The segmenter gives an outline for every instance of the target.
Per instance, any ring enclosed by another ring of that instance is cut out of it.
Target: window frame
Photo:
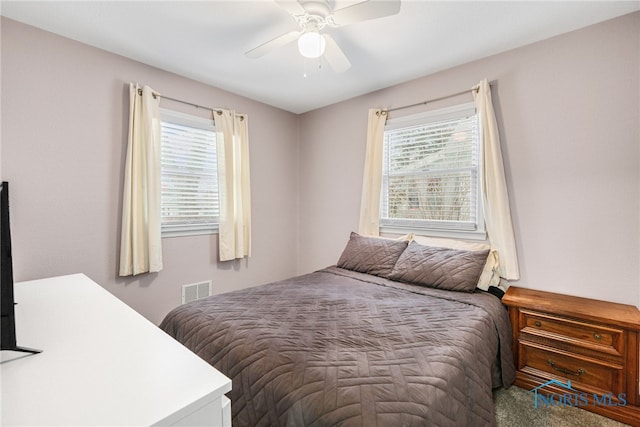
[[[462,118],[471,114],[475,116],[477,133],[476,148],[477,158],[475,159],[476,167],[475,187],[476,203],[475,222],[472,229],[462,226],[462,222],[454,221],[444,221],[437,223],[433,220],[423,220],[393,219],[385,218],[385,203],[388,203],[387,197],[389,175],[385,173],[386,169],[384,163],[381,171],[382,179],[380,203],[379,227],[381,233],[400,234],[412,233],[419,235],[474,240],[486,240],[487,236],[484,219],[482,188],[483,176],[482,172],[483,148],[483,133],[474,102],[462,104],[395,118],[389,118],[385,125],[383,140],[383,153],[387,148],[387,131],[390,131]],[[382,158],[389,158],[385,152]]]
[[[160,115],[161,157],[162,159],[163,141],[162,143],[163,125],[165,121],[175,124],[213,132],[215,137],[215,128],[213,119],[209,118],[205,118],[168,109],[160,108]],[[214,223],[167,226],[164,221],[164,215],[162,214],[163,192],[161,184],[161,238],[168,238],[190,236],[218,234],[219,228],[219,214]],[[219,189],[218,186],[218,214],[220,210]],[[161,160],[161,183],[163,173]],[[216,161],[215,169],[218,174],[218,166]],[[217,146],[216,148],[216,159],[217,157]]]

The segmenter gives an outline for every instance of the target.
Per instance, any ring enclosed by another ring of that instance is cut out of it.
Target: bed
[[[398,274],[392,274],[401,260],[395,254],[362,258],[362,248],[352,247],[351,257],[367,259],[366,268],[355,267],[344,260],[349,244],[337,265],[285,280],[210,297],[178,307],[167,315],[159,327],[232,379],[231,403],[234,426],[425,426],[495,425],[492,388],[511,385],[515,374],[511,350],[511,331],[506,310],[495,296],[479,290],[457,291],[398,280]],[[406,244],[396,251],[405,256],[409,248]],[[374,270],[387,263],[387,272]]]

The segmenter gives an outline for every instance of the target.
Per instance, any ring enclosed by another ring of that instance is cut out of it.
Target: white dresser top
[[[140,426],[158,424],[171,424],[231,390],[231,381],[226,377],[83,274],[78,274],[15,284],[17,346],[41,349],[42,353],[25,357],[18,353],[2,351],[1,380],[1,426],[26,425],[79,425]]]

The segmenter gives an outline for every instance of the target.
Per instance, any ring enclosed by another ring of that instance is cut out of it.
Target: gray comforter
[[[511,331],[506,311],[497,298],[484,292],[468,293],[446,291],[404,284],[361,273],[332,267],[317,272],[265,285],[214,296],[178,307],[167,315],[160,327],[212,365],[232,379],[231,401],[234,426],[426,426],[466,426],[495,425],[492,387],[509,386],[514,380],[514,368],[511,350]]]

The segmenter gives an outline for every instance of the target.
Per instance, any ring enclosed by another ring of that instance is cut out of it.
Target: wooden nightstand
[[[634,426],[640,426],[639,366],[640,360],[640,311],[633,306],[539,291],[511,286],[501,301],[508,307],[513,331],[513,350],[517,371],[515,385],[530,390],[555,379],[566,385],[568,379],[579,398],[573,401],[573,405]],[[541,392],[562,396],[573,392],[557,384],[544,387]]]

